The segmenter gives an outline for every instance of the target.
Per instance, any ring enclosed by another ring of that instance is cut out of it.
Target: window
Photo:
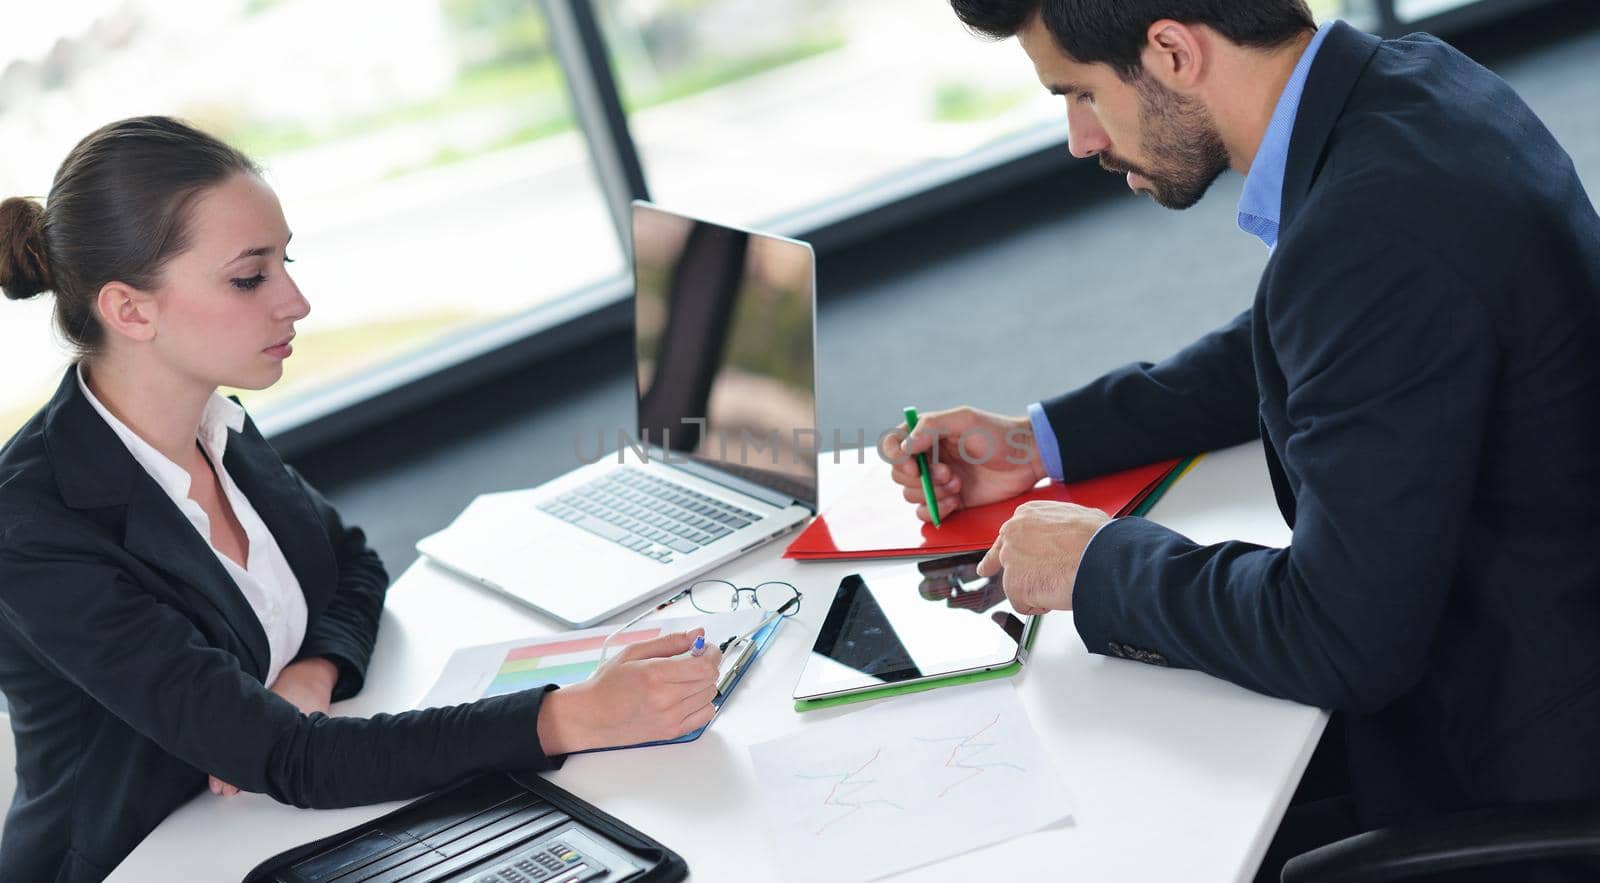
[[[1395,14],[1400,22],[1411,22],[1471,5],[1480,0],[1395,0]]]
[[[1382,20],[1379,4],[1389,0],[1309,0],[1308,4],[1319,23],[1332,19],[1342,19],[1354,26],[1365,30],[1376,31]]]
[[[723,222],[753,224],[836,199],[866,185],[939,160],[962,156],[1012,135],[1047,127],[1063,134],[1060,105],[1038,85],[1029,62],[1013,43],[994,44],[967,33],[946,3],[910,0],[597,0],[597,6],[652,196],[665,205]]]
[[[58,163],[81,137],[110,120],[143,113],[177,114],[239,147],[263,164],[293,229],[294,275],[312,304],[282,383],[244,398],[255,409],[327,386],[456,334],[483,326],[622,272],[622,251],[578,132],[538,4],[527,0],[99,0],[35,6],[9,14],[0,41],[0,143],[6,144],[0,193],[45,196]],[[50,297],[7,306],[0,328],[0,438],[8,437],[52,392],[67,359],[49,327]]]
[[[571,109],[541,4],[533,0],[75,0],[12,11],[0,31],[0,195],[45,194],[57,163],[80,137],[109,120],[147,112],[181,115],[231,141],[263,163],[294,229],[295,274],[314,306],[282,383],[246,400],[259,413],[279,408],[288,425],[332,400],[317,391],[339,390],[356,399],[391,381],[377,366],[448,367],[480,341],[540,327],[546,306],[593,283],[624,279],[623,249]],[[1044,93],[1014,42],[991,43],[967,34],[945,2],[905,0],[588,0],[598,16],[652,196],[668,206],[729,223],[758,226],[822,206],[806,223],[847,221],[885,191],[907,194],[981,171],[1001,158],[1057,148],[1065,136],[1060,101]],[[67,359],[50,331],[48,297],[7,307],[0,325],[0,438],[8,437],[50,393]],[[1310,0],[1318,19],[1341,17],[1376,30],[1398,9],[1403,19],[1464,4],[1464,0]],[[570,312],[590,309],[590,300],[574,298],[561,305]]]

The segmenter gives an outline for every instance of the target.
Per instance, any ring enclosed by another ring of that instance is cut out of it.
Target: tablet
[[[925,561],[876,564],[844,578],[838,587],[794,692],[797,710],[807,710],[844,701],[940,685],[955,680],[969,680],[1014,674],[1023,662],[1039,617],[1020,616],[1006,600],[1001,574],[985,580],[975,572],[983,551]]]

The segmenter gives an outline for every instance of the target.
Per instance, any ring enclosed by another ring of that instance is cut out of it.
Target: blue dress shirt
[[[1278,237],[1283,184],[1292,134],[1310,68],[1332,23],[1324,25],[1318,30],[1297,64],[1281,95],[1254,159],[1239,202],[1237,223],[1240,229],[1259,238],[1270,248],[1275,247]]]
[[[1320,27],[1303,53],[1284,88],[1251,166],[1238,207],[1238,225],[1240,229],[1259,238],[1270,248],[1275,247],[1278,237],[1283,184],[1291,138],[1309,71],[1333,22],[1329,22]],[[1064,480],[1059,444],[1040,402],[1034,402],[1027,407],[1040,457],[1048,475],[1056,481]]]

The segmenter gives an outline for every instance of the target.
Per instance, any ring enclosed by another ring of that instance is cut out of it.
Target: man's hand
[[[703,628],[630,645],[604,663],[584,682],[546,694],[538,716],[537,736],[545,754],[554,756],[581,750],[672,739],[704,726],[714,714],[715,684],[723,654],[712,644],[701,657],[683,656]]]
[[[919,519],[931,523],[914,454],[927,453],[941,519],[965,508],[1004,500],[1026,492],[1046,476],[1036,445],[1031,422],[1027,417],[1011,417],[963,407],[922,415],[916,430],[908,435],[905,423],[880,440],[879,455],[892,465],[893,480],[902,487],[905,500],[916,505]]]
[[[1077,573],[1085,548],[1097,530],[1111,519],[1102,511],[1069,503],[1032,501],[1018,507],[1013,517],[1004,524],[994,545],[978,565],[978,575],[989,577],[1004,569],[1003,585],[1009,600],[1018,613],[1031,615],[1053,610],[1070,610]]]
[[[303,714],[319,713],[328,714],[331,702],[331,694],[338,679],[338,671],[334,663],[322,658],[313,658],[291,663],[284,667],[269,690],[295,705]],[[231,796],[238,793],[240,789],[211,775],[208,785],[212,793],[224,796]]]

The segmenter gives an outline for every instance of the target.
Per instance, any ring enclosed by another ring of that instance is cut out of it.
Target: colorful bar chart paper
[[[530,644],[509,649],[495,674],[482,695],[486,697],[507,694],[551,684],[566,686],[586,680],[599,666],[599,652],[605,635]],[[609,651],[613,655],[629,644],[652,639],[665,633],[659,626],[634,630],[620,634],[610,642]]]
[[[599,667],[601,647],[615,627],[603,627],[544,637],[527,638],[458,649],[448,661],[440,677],[418,707],[435,707],[453,705],[550,685],[569,686],[585,680]],[[719,643],[758,624],[762,611],[752,609],[726,614],[648,620],[610,639],[607,654],[613,658],[629,645],[650,640],[666,634],[704,627],[708,643]]]

